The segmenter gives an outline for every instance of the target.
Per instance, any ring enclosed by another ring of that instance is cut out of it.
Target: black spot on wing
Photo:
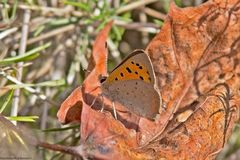
[[[131,69],[128,67],[126,67],[126,70],[130,73],[132,73]]]
[[[141,76],[138,77],[142,80],[143,80],[145,79]]]
[[[123,74],[123,73],[120,73],[121,77],[125,76]]]

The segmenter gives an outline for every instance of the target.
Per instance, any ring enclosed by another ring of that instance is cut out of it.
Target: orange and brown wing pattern
[[[154,77],[152,69],[150,60],[146,54],[146,53],[140,50],[137,50],[131,54],[119,65],[111,72],[109,76],[106,80],[106,83],[112,83],[117,81],[134,80],[142,80],[147,83],[151,83],[154,84]]]

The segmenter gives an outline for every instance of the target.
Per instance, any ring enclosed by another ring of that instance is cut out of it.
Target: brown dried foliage
[[[105,28],[98,36],[93,49],[93,61],[95,65],[82,86],[75,90],[62,105],[58,113],[58,117],[61,122],[70,122],[77,120],[81,125],[81,143],[78,149],[81,148],[80,156],[102,159],[186,159],[214,159],[217,153],[222,149],[232,130],[234,124],[238,118],[239,103],[240,74],[240,0],[234,0],[224,1],[220,0],[210,1],[198,7],[179,9],[173,3],[160,33],[153,39],[146,49],[152,61],[163,100],[163,108],[159,117],[154,122],[138,116],[137,115],[129,116],[129,114],[122,115],[119,112],[121,118],[116,121],[107,110],[111,110],[111,106],[108,101],[104,105],[109,106],[105,112],[99,112],[101,105],[99,102],[91,106],[93,100],[101,91],[99,87],[99,75],[106,75],[106,58],[107,52],[105,48],[106,37],[112,24],[108,24]],[[118,110],[124,108],[124,106],[116,106]]]

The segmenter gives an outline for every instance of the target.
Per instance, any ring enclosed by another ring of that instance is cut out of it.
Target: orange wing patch
[[[128,60],[112,72],[106,80],[106,82],[111,83],[115,81],[133,80],[140,79],[138,80],[142,80],[148,83],[152,82],[151,81],[151,78],[148,71],[146,66],[145,66],[140,63],[136,62],[132,60]]]

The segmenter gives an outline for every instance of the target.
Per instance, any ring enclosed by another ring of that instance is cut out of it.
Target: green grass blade
[[[58,128],[54,128],[42,130],[44,132],[52,132],[63,131],[71,129],[79,128],[80,126],[78,123],[77,125],[69,126],[70,127]]]
[[[55,80],[42,82],[35,85],[42,87],[42,86],[53,87],[64,85],[66,84],[65,79],[58,79],[60,80]]]
[[[52,27],[56,26],[60,26],[70,24],[75,23],[79,20],[75,17],[71,17],[69,18],[57,19],[52,21],[47,24]]]
[[[33,49],[29,51],[22,55],[17,56],[8,58],[6,58],[0,61],[0,65],[7,65],[19,62],[22,62],[32,60],[39,56],[39,53],[37,53],[47,48],[52,44],[50,42],[46,44],[39,47]]]
[[[64,3],[65,4],[74,6],[79,8],[85,11],[88,11],[89,13],[90,9],[88,5],[88,4],[81,2],[77,2],[65,0]]]
[[[6,58],[0,61],[0,65],[8,65],[19,62],[29,61],[34,59],[39,56],[39,53],[29,53],[31,54],[26,54],[13,57],[9,58]]]
[[[66,83],[64,79],[61,79],[57,80],[47,81],[35,84],[16,84],[8,85],[4,87],[1,88],[13,89],[16,89],[30,87],[53,87],[65,85]]]
[[[155,19],[153,20],[155,24],[159,25],[161,28],[163,24],[163,21],[158,19]]]
[[[10,116],[5,118],[9,119],[7,120],[15,121],[30,122],[36,122],[34,121],[40,117],[36,116]]]
[[[7,106],[10,101],[12,97],[14,92],[13,93],[13,89],[7,97],[5,101],[0,109],[0,113],[2,113]]]
[[[9,19],[14,20],[16,16],[17,7],[18,3],[18,0],[14,0],[14,3],[12,11],[11,18]]]
[[[38,27],[37,28],[35,32],[34,32],[33,36],[36,37],[42,33],[45,28],[45,27],[46,26],[42,25]]]

